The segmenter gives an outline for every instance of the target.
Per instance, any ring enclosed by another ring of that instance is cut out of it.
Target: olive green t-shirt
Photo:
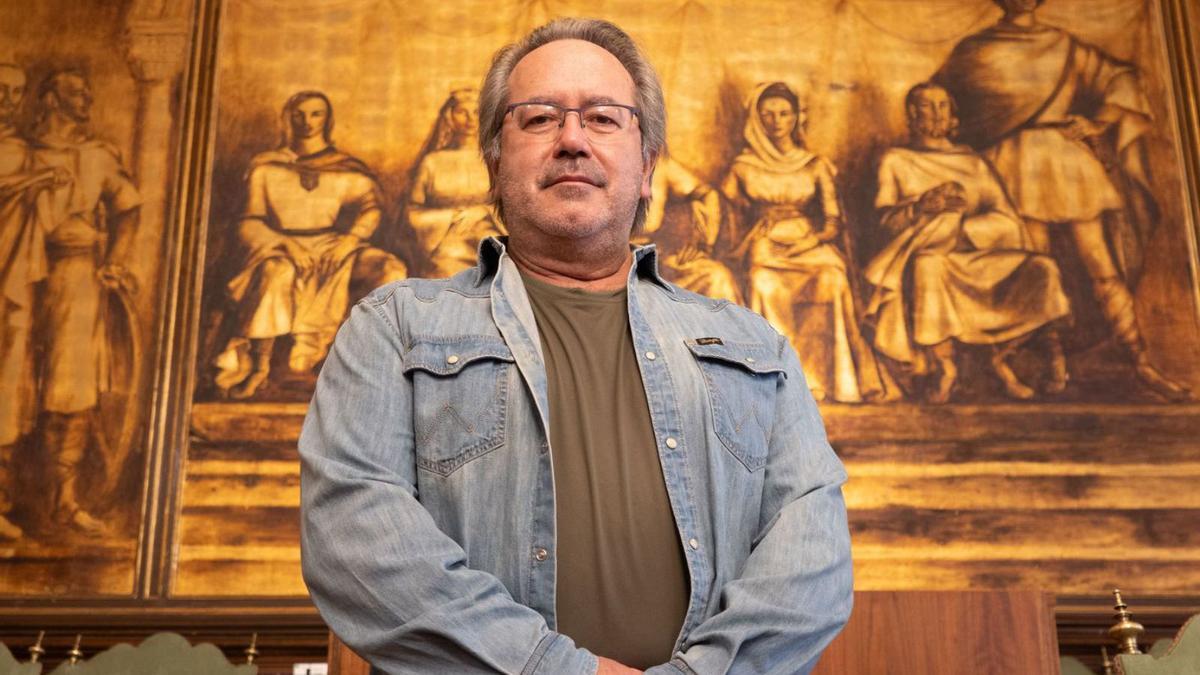
[[[596,292],[565,288],[523,276],[537,326],[547,370],[551,448],[556,497],[557,565],[556,586],[557,630],[592,652],[640,669],[668,661],[688,607],[689,580],[679,535],[670,506],[645,393],[630,330],[625,291]]]

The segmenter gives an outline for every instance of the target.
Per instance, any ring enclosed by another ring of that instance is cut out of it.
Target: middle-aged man
[[[738,306],[694,294],[661,280],[653,247],[630,249],[629,237],[645,215],[653,169],[666,139],[663,98],[655,73],[624,31],[604,21],[563,19],[552,22],[497,53],[481,91],[481,147],[492,179],[494,199],[511,237],[484,240],[477,267],[445,280],[406,280],[381,288],[356,305],[329,353],[301,437],[303,571],[316,605],[336,633],[383,672],[394,673],[806,673],[846,620],[851,607],[851,573],[841,465],[826,441],[819,415],[790,344],[758,316]]]

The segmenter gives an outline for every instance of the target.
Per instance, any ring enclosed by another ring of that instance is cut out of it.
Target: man
[[[49,195],[49,213],[45,236],[49,267],[40,313],[39,336],[43,336],[41,372],[41,447],[51,455],[55,480],[55,519],[90,534],[103,534],[104,524],[81,507],[77,500],[77,478],[94,429],[100,392],[105,383],[100,376],[105,350],[102,314],[103,296],[110,292],[127,292],[134,287],[134,278],[121,263],[129,254],[141,199],[115,147],[93,137],[88,127],[93,97],[89,81],[81,71],[65,70],[50,74],[39,88],[40,120],[34,144],[35,167],[64,173],[67,179],[57,184]]]
[[[229,296],[236,306],[237,332],[217,359],[217,385],[235,399],[249,398],[267,381],[276,338],[289,334],[294,338],[287,364],[293,372],[307,372],[322,360],[349,305],[351,284],[366,283],[372,287],[407,276],[403,264],[392,255],[368,245],[367,240],[377,231],[381,217],[378,182],[363,162],[336,149],[332,143],[333,109],[327,97],[318,91],[303,91],[292,96],[283,107],[284,141],[279,149],[254,156],[248,175],[249,193],[237,234],[244,258],[240,272],[227,285]]]
[[[661,280],[652,246],[631,251],[628,237],[645,216],[653,168],[665,142],[664,99],[652,69],[627,35],[607,21],[559,19],[498,52],[481,90],[480,143],[509,240],[485,240],[477,267],[445,280],[410,280],[380,289],[357,305],[330,351],[301,437],[303,566],[306,582],[324,618],[348,644],[387,673],[795,673],[808,671],[849,615],[852,589],[847,526],[840,489],[845,473],[826,441],[817,410],[787,340],[746,309],[696,295]]]
[[[1017,378],[1006,359],[1039,329],[1046,333],[1051,365],[1046,390],[1061,393],[1067,381],[1066,363],[1052,323],[1070,314],[1069,304],[1062,290],[1057,266],[1051,258],[1030,251],[1025,229],[989,165],[969,148],[952,142],[956,122],[954,102],[943,88],[927,82],[912,87],[905,101],[912,145],[888,150],[880,160],[876,204],[883,226],[897,237],[868,264],[864,276],[875,286],[865,315],[875,324],[874,345],[879,352],[919,373],[925,372],[928,353],[939,367],[930,401],[946,403],[956,382],[955,343],[994,346],[990,365],[1011,398],[1033,398],[1035,391]]]
[[[1057,28],[1038,23],[1034,12],[1043,0],[993,0],[1006,12],[1001,22],[959,42],[934,78],[959,103],[963,141],[982,152],[994,165],[1029,230],[1038,251],[1049,252],[1049,229],[1059,228],[1071,242],[1089,275],[1093,294],[1115,340],[1127,353],[1141,382],[1159,396],[1172,401],[1191,399],[1188,389],[1164,375],[1151,363],[1138,325],[1130,283],[1136,275],[1141,252],[1125,245],[1146,237],[1112,231],[1126,222],[1123,212],[1136,213],[1142,230],[1148,230],[1156,216],[1143,136],[1151,129],[1148,103],[1138,83],[1135,68]],[[1100,155],[1111,150],[1123,190],[1118,189]]]
[[[21,68],[12,64],[0,64],[0,415],[0,539],[17,539],[23,535],[22,529],[7,519],[12,507],[11,494],[14,478],[11,461],[17,442],[33,431],[36,405],[30,343],[33,321],[35,285],[46,277],[47,264],[44,238],[45,190],[66,181],[65,172],[51,168],[37,170],[32,167],[32,152],[15,128],[16,117],[26,92],[26,76]]]

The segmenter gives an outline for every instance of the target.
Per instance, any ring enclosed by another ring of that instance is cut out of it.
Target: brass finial
[[[44,630],[39,632],[36,643],[28,649],[30,656],[30,663],[38,663],[41,657],[45,655],[46,651],[43,647],[43,641],[45,632]]]
[[[1113,669],[1114,665],[1105,646],[1101,646],[1103,675],[1114,675]]]
[[[1139,623],[1132,621],[1132,616],[1127,610],[1127,606],[1122,599],[1119,589],[1114,589],[1113,593],[1116,602],[1114,606],[1116,623],[1108,629],[1108,635],[1117,642],[1118,654],[1137,654],[1141,653],[1138,647],[1137,639],[1144,631],[1144,627]]]
[[[246,657],[246,664],[253,664],[255,659],[260,654],[256,647],[257,639],[257,634],[256,632],[252,634],[252,638],[249,647],[244,650]]]
[[[69,662],[72,666],[76,664],[83,658],[83,653],[80,648],[82,635],[77,633],[72,649],[68,652]]]

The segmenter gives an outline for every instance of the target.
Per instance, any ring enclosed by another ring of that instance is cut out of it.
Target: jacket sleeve
[[[596,670],[597,659],[564,636],[550,630],[540,614],[516,602],[496,576],[467,567],[464,549],[441,531],[417,499],[411,387],[402,370],[403,350],[398,331],[380,307],[391,295],[383,291],[357,304],[341,329],[321,373],[300,437],[302,570],[313,600],[325,621],[346,644],[386,673],[457,673],[590,674]]]
[[[775,427],[771,435],[759,525],[750,554],[739,577],[721,589],[721,610],[693,630],[683,642],[682,649],[670,662],[647,671],[648,675],[686,674],[707,675],[751,673],[789,675],[809,672],[823,651],[848,620],[852,604],[852,574],[848,525],[841,487],[847,478],[844,468],[828,444],[819,413],[801,371],[797,357],[785,338],[780,337],[780,355],[786,365],[786,378],[779,378]]]

